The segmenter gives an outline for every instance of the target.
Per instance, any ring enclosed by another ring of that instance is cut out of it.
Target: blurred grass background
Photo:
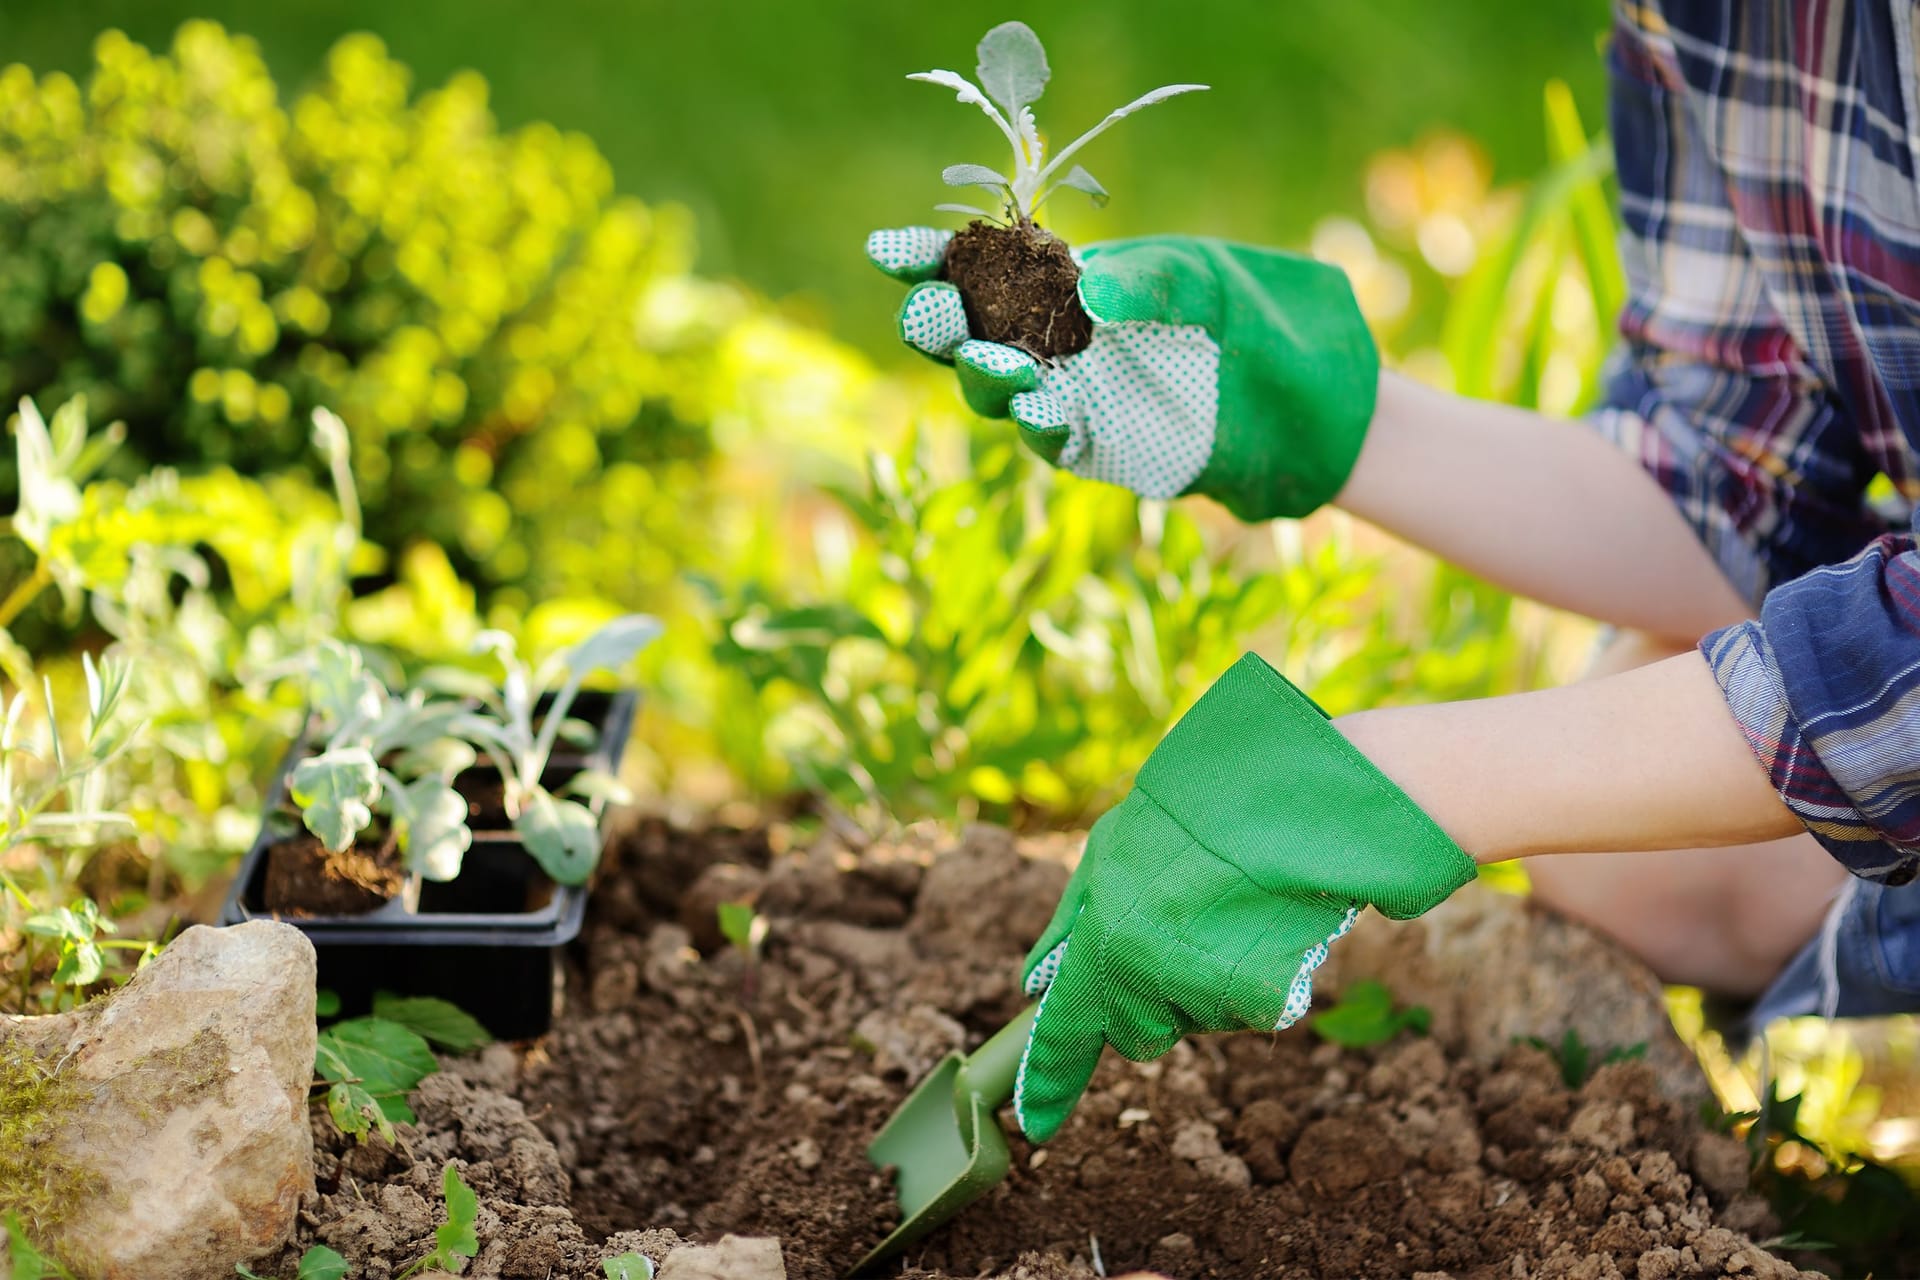
[[[285,93],[309,83],[340,35],[371,30],[414,72],[416,93],[467,67],[484,74],[503,128],[540,120],[590,135],[611,163],[619,191],[687,205],[697,216],[701,273],[735,277],[830,324],[844,339],[893,359],[891,313],[898,291],[864,264],[858,246],[868,228],[932,219],[943,164],[999,161],[999,136],[949,94],[904,80],[906,72],[944,66],[971,75],[979,32],[1008,16],[1028,21],[1047,45],[1054,75],[1038,116],[1051,137],[1068,138],[1140,91],[1171,80],[1210,83],[1212,91],[1144,114],[1090,149],[1086,162],[1116,197],[1103,212],[1063,199],[1053,214],[1062,233],[1079,240],[1174,230],[1293,246],[1328,212],[1359,212],[1368,157],[1440,129],[1461,132],[1484,146],[1499,185],[1531,178],[1546,162],[1536,103],[1543,81],[1566,80],[1586,120],[1601,120],[1605,83],[1596,45],[1608,22],[1605,0],[1551,4],[1482,0],[1438,6],[1410,0],[1160,4],[1154,0],[1038,0],[1014,12],[882,2],[563,0],[536,6],[509,0],[78,0],[7,0],[0,8],[0,58],[83,76],[98,32],[115,26],[149,48],[165,48],[183,19],[208,18],[255,38]]]

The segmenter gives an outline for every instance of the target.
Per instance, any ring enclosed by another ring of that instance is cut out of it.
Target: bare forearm
[[[1383,373],[1375,418],[1356,467],[1337,502],[1342,508],[1520,595],[1617,625],[1688,640],[1750,614],[1657,484],[1630,459],[1583,427],[1521,410],[1440,393],[1393,373]]]
[[[1336,721],[1342,732],[1477,860],[1487,862],[1537,854],[1718,847],[1783,837],[1803,829],[1775,792],[1742,736],[1702,656],[1690,653],[1620,674],[1546,691],[1478,701],[1368,711]]]

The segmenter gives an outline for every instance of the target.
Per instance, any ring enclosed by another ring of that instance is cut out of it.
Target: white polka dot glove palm
[[[866,253],[886,273],[915,284],[899,312],[902,339],[922,353],[955,366],[969,405],[987,417],[1012,417],[1026,443],[1046,461],[1081,476],[1115,483],[1151,499],[1198,492],[1215,498],[1243,520],[1304,516],[1337,494],[1351,471],[1373,411],[1379,358],[1343,272],[1312,259],[1204,238],[1154,237],[1089,246],[1078,253],[1080,302],[1094,322],[1093,342],[1084,350],[1049,363],[1014,347],[972,339],[958,289],[938,277],[951,231],[915,227],[872,233]]]
[[[1054,1135],[1078,1102],[1107,1044],[1136,1061],[1158,1057],[1186,1033],[1285,1029],[1308,1010],[1314,972],[1365,905],[1399,920],[1423,914],[1475,876],[1474,862],[1330,723],[1318,707],[1256,656],[1247,655],[1223,676],[1173,728],[1144,764],[1129,795],[1097,823],[1051,922],[1026,959],[1025,987],[1042,1000],[1016,1079],[1014,1103],[1023,1133],[1036,1142]]]

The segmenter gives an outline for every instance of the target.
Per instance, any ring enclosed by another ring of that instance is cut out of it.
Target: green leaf
[[[716,907],[718,925],[723,935],[737,949],[749,955],[756,953],[768,929],[768,922],[747,903],[723,902]]]
[[[6,1231],[12,1280],[73,1280],[72,1274],[57,1260],[39,1251],[28,1239],[24,1225],[16,1214],[6,1213],[0,1220]]]
[[[341,1254],[324,1245],[314,1245],[304,1252],[299,1261],[296,1280],[344,1280],[351,1270],[350,1264]]]
[[[1105,207],[1110,199],[1109,194],[1102,185],[1083,167],[1076,165],[1059,181],[1060,185],[1088,194],[1096,207]]]
[[[1349,1048],[1366,1047],[1388,1042],[1405,1029],[1423,1033],[1430,1027],[1431,1013],[1421,1005],[1396,1011],[1391,994],[1385,986],[1375,981],[1365,980],[1350,985],[1333,1008],[1310,1017],[1310,1028],[1324,1040]]]
[[[364,1142],[369,1133],[377,1131],[390,1144],[396,1140],[393,1122],[380,1102],[362,1084],[341,1082],[331,1085],[326,1096],[326,1104],[330,1118],[341,1133]]]
[[[379,1102],[382,1111],[390,1120],[411,1122],[414,1117],[404,1097],[439,1067],[427,1042],[416,1032],[380,1017],[363,1017],[342,1021],[320,1033],[317,1044],[316,1073],[324,1080],[357,1082]]]
[[[428,879],[444,882],[457,878],[473,836],[468,824],[469,810],[467,799],[440,777],[423,777],[406,786],[403,796],[396,798],[396,834],[407,868]]]
[[[986,94],[1002,107],[1009,121],[1015,120],[1023,107],[1040,99],[1051,75],[1042,44],[1030,28],[1019,21],[1009,21],[992,28],[978,43],[976,75]]]
[[[289,778],[289,793],[301,810],[304,824],[330,851],[340,852],[350,847],[356,835],[372,822],[371,806],[380,794],[378,765],[371,753],[364,748],[354,747],[327,751],[300,761]]]
[[[402,997],[381,990],[374,995],[373,1016],[403,1027],[450,1052],[467,1052],[490,1043],[492,1038],[479,1022],[451,1002],[433,997]]]
[[[655,1274],[654,1263],[644,1255],[633,1251],[603,1260],[602,1265],[607,1280],[653,1280]]]
[[[316,991],[316,1018],[329,1018],[337,1016],[341,1008],[341,999],[337,992],[326,988],[321,988]]]
[[[972,185],[978,185],[994,191],[1010,191],[1011,184],[1007,178],[989,167],[977,164],[954,164],[943,169],[942,180],[948,185],[958,187]]]
[[[582,884],[588,878],[597,862],[600,850],[600,834],[597,821],[591,811],[576,802],[557,798],[543,788],[535,788],[514,824],[529,852],[553,880],[561,884]]]
[[[628,614],[613,620],[573,647],[566,655],[566,667],[575,676],[598,670],[621,672],[641,650],[662,634],[664,629],[658,619],[645,614]]]
[[[443,1189],[449,1220],[435,1231],[436,1251],[444,1262],[450,1263],[454,1257],[472,1259],[478,1252],[476,1225],[478,1214],[477,1196],[461,1179],[454,1164],[450,1161],[443,1171]]]

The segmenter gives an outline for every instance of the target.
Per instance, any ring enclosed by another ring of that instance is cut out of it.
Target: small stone
[[[1135,1107],[1126,1109],[1120,1112],[1116,1120],[1116,1127],[1127,1128],[1150,1121],[1152,1117],[1150,1110]]]
[[[1747,1190],[1752,1162],[1746,1145],[1730,1135],[1704,1130],[1695,1136],[1690,1155],[1690,1164],[1696,1179],[1718,1200],[1727,1200]]]
[[[1664,1246],[1649,1250],[1640,1256],[1637,1262],[1636,1280],[1674,1280],[1682,1271],[1682,1258],[1679,1250]]]
[[[1205,1157],[1195,1162],[1196,1171],[1207,1180],[1229,1187],[1243,1189],[1251,1187],[1252,1177],[1248,1164],[1238,1156],[1224,1153]]]
[[[669,1253],[659,1267],[657,1280],[787,1280],[779,1241],[774,1238],[751,1238],[726,1235],[717,1244],[708,1246],[682,1246]]]
[[[313,1187],[313,1151],[306,1106],[315,1050],[315,955],[303,933],[284,923],[257,921],[226,928],[190,927],[121,990],[63,1015],[0,1018],[0,1039],[54,1062],[89,1098],[47,1139],[48,1154],[84,1171],[96,1190],[78,1199],[41,1243],[100,1280],[169,1276],[170,1280],[221,1280],[288,1240],[301,1197]]]
[[[1161,1271],[1177,1273],[1191,1265],[1197,1252],[1195,1241],[1187,1233],[1177,1232],[1162,1237],[1150,1247],[1148,1259],[1150,1265]]]
[[[790,1155],[797,1167],[804,1171],[810,1171],[819,1167],[822,1162],[822,1154],[817,1142],[810,1138],[802,1138],[796,1142],[790,1150]]]
[[[965,1028],[953,1018],[928,1004],[914,1004],[903,1011],[877,1010],[862,1018],[853,1031],[856,1046],[872,1053],[875,1071],[881,1075],[895,1074],[907,1080],[920,1080],[947,1055],[963,1047],[967,1038]]]
[[[1223,1150],[1215,1125],[1200,1121],[1193,1121],[1182,1125],[1173,1136],[1169,1149],[1172,1155],[1179,1159],[1195,1162],[1222,1154]]]

